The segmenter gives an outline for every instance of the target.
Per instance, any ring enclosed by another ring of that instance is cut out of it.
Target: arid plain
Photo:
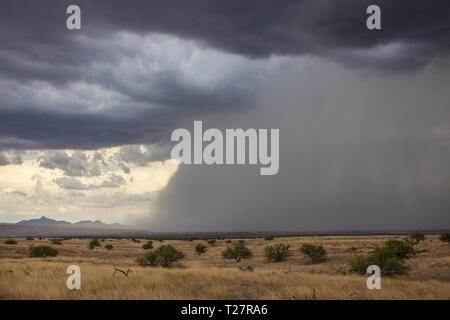
[[[6,239],[0,239],[0,299],[450,299],[450,244],[439,241],[438,235],[428,235],[425,240],[414,246],[418,253],[406,261],[410,269],[407,275],[391,277],[382,277],[380,290],[369,290],[366,285],[367,276],[349,272],[348,261],[356,254],[365,254],[390,239],[404,240],[405,235],[371,235],[367,236],[316,236],[276,238],[270,241],[260,238],[245,239],[245,245],[253,252],[253,257],[239,262],[224,259],[221,252],[232,245],[221,239],[212,247],[204,240],[175,240],[153,241],[154,248],[168,244],[185,253],[185,259],[169,268],[139,266],[134,262],[138,256],[146,252],[141,246],[148,240],[140,239],[140,243],[127,239],[103,239],[99,248],[88,249],[89,239],[74,238],[62,241],[62,245],[54,245],[47,239],[27,240],[23,238],[14,238],[18,243],[14,245],[3,244]],[[267,262],[264,256],[264,247],[279,243],[290,245],[291,255],[283,262]],[[322,245],[328,253],[327,260],[319,264],[314,264],[298,250],[302,244]],[[58,250],[58,256],[50,258],[28,258],[29,247],[43,244],[50,245]],[[69,290],[66,286],[67,275],[66,270],[69,265],[78,265],[81,270],[81,290]],[[200,242],[208,247],[208,251],[200,256],[193,249]],[[119,272],[114,273],[114,268],[131,271],[127,276]],[[112,244],[113,250],[104,249],[107,244]]]

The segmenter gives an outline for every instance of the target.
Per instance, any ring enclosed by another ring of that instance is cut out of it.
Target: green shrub
[[[317,246],[309,244],[303,244],[300,249],[301,252],[309,257],[312,261],[312,263],[319,263],[325,260],[327,255],[326,250],[322,247],[324,246]]]
[[[392,275],[403,274],[407,272],[408,268],[404,263],[404,260],[415,253],[410,242],[406,241],[391,240],[386,242],[384,246],[375,248],[365,257],[357,254],[349,263],[351,270],[358,273],[365,274],[368,266],[372,265],[376,265],[380,267],[382,274],[387,275]]]
[[[135,243],[140,243],[140,240],[138,240],[134,238],[132,238],[131,241]]]
[[[89,249],[91,250],[95,248],[97,246],[101,246],[101,245],[98,240],[99,239],[93,238],[95,239],[90,240],[89,245]]]
[[[178,251],[170,245],[164,245],[154,250],[149,252],[137,258],[136,261],[139,265],[144,266],[150,266],[154,267],[155,266],[168,267],[173,264],[173,263],[183,259],[185,257],[184,253]]]
[[[152,249],[153,247],[153,242],[151,241],[147,241],[149,242],[145,243],[142,247],[147,250],[148,249]]]
[[[41,246],[36,246],[31,248],[29,252],[28,257],[34,258],[32,257],[54,257],[58,255],[58,251],[55,249],[47,245],[39,245]]]
[[[246,259],[252,257],[252,254],[250,250],[246,247],[245,247],[243,239],[238,241],[240,242],[234,243],[232,248],[228,248],[224,250],[222,254],[224,259],[235,259],[238,263],[242,259]]]
[[[415,233],[410,234],[410,237],[414,244],[420,243],[418,242],[421,241],[425,240],[425,234],[418,231],[413,232]]]
[[[200,243],[199,243],[195,246],[195,250],[199,256],[207,251],[207,247],[204,245]]]
[[[278,262],[284,260],[288,255],[289,257],[289,250],[290,246],[279,243],[281,244],[277,244],[274,246],[270,246],[266,247],[264,252],[267,260],[270,261]]]
[[[274,240],[274,237],[272,236],[268,236],[263,239],[266,241],[270,241]]]
[[[62,245],[62,239],[50,239],[51,243],[55,245]]]
[[[209,245],[214,246],[216,243],[216,239],[208,239],[207,242]]]
[[[108,250],[112,250],[113,248],[114,247],[110,244],[106,244],[108,245],[105,245],[105,248]]]
[[[231,241],[233,240],[229,239],[225,241],[225,243],[229,243],[228,244],[233,242]]]
[[[416,254],[412,246],[412,242],[408,241],[390,240],[385,242],[385,247],[392,251],[394,255],[398,258],[403,259],[408,258],[409,255],[414,255]]]
[[[448,232],[444,232],[446,233],[441,234],[439,238],[441,240],[439,241],[446,242],[450,243],[450,233]]]
[[[28,236],[27,235],[26,240],[34,240],[34,238],[30,236]]]
[[[8,240],[4,241],[4,244],[13,245],[18,244],[16,243],[18,242],[13,239],[6,239]]]

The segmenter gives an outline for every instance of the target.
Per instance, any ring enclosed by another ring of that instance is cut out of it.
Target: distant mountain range
[[[93,221],[89,220],[80,221],[75,223],[64,221],[59,221],[42,216],[41,218],[27,220],[23,220],[15,224],[17,225],[26,226],[43,226],[66,227],[90,228],[100,229],[103,228],[111,229],[109,228],[120,229],[125,229],[130,227],[125,226],[118,223],[108,224],[101,222],[103,221],[97,220]]]

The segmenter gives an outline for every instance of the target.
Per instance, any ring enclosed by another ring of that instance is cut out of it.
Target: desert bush
[[[368,266],[372,265],[376,265],[380,267],[382,274],[387,275],[392,275],[403,274],[407,272],[408,268],[404,263],[404,260],[415,253],[410,242],[406,241],[391,240],[386,242],[384,246],[375,248],[366,257],[359,255],[357,255],[349,261],[351,271],[365,274]]]
[[[62,245],[62,239],[50,239],[51,243],[55,245]]]
[[[149,266],[156,267],[154,266],[168,267],[173,264],[173,263],[183,259],[185,257],[184,253],[180,252],[170,245],[164,245],[139,257],[136,260],[137,263],[142,266]]]
[[[392,251],[394,255],[398,258],[403,259],[408,258],[409,255],[414,255],[416,254],[412,246],[412,242],[408,241],[390,240],[385,242],[385,247]]]
[[[32,257],[30,258],[37,257],[54,257],[58,255],[58,251],[50,246],[46,245],[39,245],[41,246],[36,246],[31,248],[29,252],[28,257]]]
[[[26,240],[34,240],[34,238],[30,236],[28,236],[27,235]]]
[[[208,239],[207,242],[209,245],[214,246],[216,243],[216,239]]]
[[[446,233],[441,234],[439,238],[441,240],[439,241],[446,242],[450,243],[450,233],[448,232],[444,232]]]
[[[266,241],[270,241],[274,240],[274,237],[272,236],[268,236],[263,239]]]
[[[349,261],[351,271],[359,273],[364,274],[366,273],[367,269],[370,265],[376,265],[380,267],[382,274],[386,275],[390,275],[403,274],[407,272],[407,266],[403,263],[403,259],[398,259],[392,251],[385,247],[377,247],[366,257],[360,255],[356,255],[353,259]]]
[[[114,247],[110,244],[106,244],[108,245],[105,245],[105,248],[108,250],[112,250],[113,248]]]
[[[317,246],[309,244],[303,244],[300,249],[301,252],[309,257],[313,263],[319,263],[325,260],[327,255],[326,250],[322,247],[324,246]]]
[[[95,248],[97,246],[101,246],[101,245],[98,240],[99,239],[93,238],[95,239],[90,240],[89,245],[89,249],[91,250]]]
[[[152,249],[153,247],[153,241],[149,241],[142,246],[142,248],[147,250],[148,249]]]
[[[8,240],[4,241],[4,244],[13,245],[18,244],[16,243],[18,242],[13,239],[6,239]]]
[[[204,245],[200,243],[199,243],[195,246],[195,250],[199,256],[207,251],[207,247]]]
[[[132,238],[131,241],[135,243],[140,243],[140,240],[138,240],[134,238]]]
[[[269,246],[265,248],[265,255],[267,260],[270,261],[278,262],[284,260],[288,255],[289,257],[289,250],[290,246],[281,243],[273,246]]]
[[[229,239],[225,241],[225,243],[229,243],[228,244],[233,242],[231,241],[233,240]]]
[[[222,254],[223,258],[228,259],[235,259],[238,263],[242,259],[252,258],[252,254],[250,250],[244,245],[244,241],[243,240],[239,240],[238,242],[233,244],[233,247],[229,248],[228,248],[222,252]]]
[[[409,236],[415,245],[421,241],[425,240],[425,234],[418,231],[413,232],[415,233],[410,234],[410,236]]]

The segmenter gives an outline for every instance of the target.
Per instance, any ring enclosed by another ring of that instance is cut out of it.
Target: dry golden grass
[[[253,251],[254,257],[240,262],[223,260],[220,253],[230,245],[219,239],[216,246],[209,246],[206,254],[199,256],[194,251],[195,244],[206,241],[196,240],[191,242],[178,240],[153,241],[154,248],[169,243],[186,254],[186,260],[171,269],[139,267],[134,262],[136,257],[146,251],[141,247],[145,240],[135,243],[129,240],[107,240],[93,250],[88,250],[88,239],[74,239],[63,241],[63,246],[51,245],[61,253],[55,258],[26,258],[30,245],[49,244],[49,240],[33,240],[17,239],[18,245],[4,245],[4,239],[0,239],[0,299],[314,299],[314,292],[317,299],[450,299],[450,246],[439,241],[436,236],[428,236],[426,240],[415,247],[420,253],[406,262],[412,268],[407,276],[395,277],[382,277],[382,290],[369,290],[366,286],[367,277],[349,273],[347,261],[356,254],[364,254],[389,239],[401,239],[406,236],[318,236],[314,237],[277,238],[271,242],[260,239],[246,239],[246,245]],[[263,254],[264,246],[280,243],[291,244],[293,254],[285,261],[277,263],[266,263]],[[321,264],[313,265],[297,250],[304,242],[324,246],[328,253],[328,260]],[[81,268],[81,290],[67,290],[66,285],[66,267],[74,264]],[[133,270],[128,277],[117,273],[113,276],[114,267]],[[253,266],[254,272],[242,271],[237,267]],[[104,248],[105,244],[112,244],[114,249],[109,251]]]

